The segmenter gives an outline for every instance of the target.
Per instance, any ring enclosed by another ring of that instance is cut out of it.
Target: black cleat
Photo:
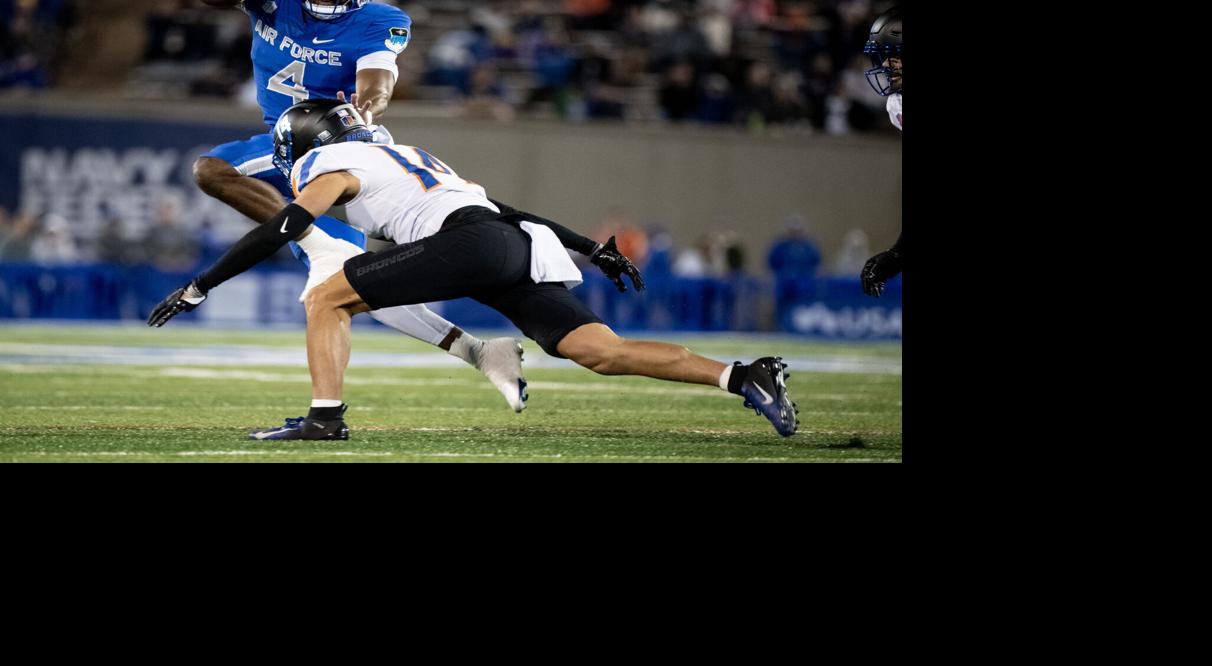
[[[341,417],[335,420],[325,421],[314,420],[305,417],[287,418],[284,425],[276,428],[251,432],[248,438],[256,440],[349,440],[349,429],[343,419],[344,412],[348,409],[348,405],[341,405]]]
[[[783,372],[786,367],[781,358],[767,357],[753,362],[750,366],[741,387],[745,407],[754,409],[757,414],[765,416],[773,425],[780,435],[788,437],[796,433],[799,424],[797,406],[790,400]]]

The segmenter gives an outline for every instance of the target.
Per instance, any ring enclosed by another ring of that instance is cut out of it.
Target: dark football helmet
[[[878,17],[871,27],[869,37],[863,52],[870,56],[874,67],[866,71],[867,80],[874,90],[882,96],[901,92],[901,68],[894,69],[884,64],[891,57],[901,58],[902,50],[902,21],[899,7],[893,7]],[[895,85],[892,80],[894,76],[898,78]]]
[[[335,100],[306,100],[289,108],[280,117],[273,130],[274,151],[273,163],[289,180],[294,163],[311,150],[328,144],[354,141],[373,142],[373,134],[353,105]]]

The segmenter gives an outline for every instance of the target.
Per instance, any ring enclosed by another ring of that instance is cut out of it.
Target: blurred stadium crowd
[[[747,255],[739,233],[733,230],[717,230],[703,234],[693,246],[676,249],[671,237],[659,224],[641,225],[629,211],[618,209],[609,212],[588,235],[601,242],[615,235],[621,250],[635,261],[649,278],[734,278],[764,273],[767,269],[777,278],[812,278],[819,275],[855,276],[871,253],[866,234],[858,229],[848,232],[841,248],[830,248],[833,262],[822,266],[822,252],[802,215],[791,215],[784,222],[784,231],[755,263]],[[230,244],[216,236],[209,224],[190,230],[182,204],[169,196],[157,204],[151,225],[132,238],[119,218],[109,221],[98,240],[85,242],[72,233],[68,221],[55,214],[13,213],[0,206],[0,263],[58,266],[85,264],[109,264],[123,266],[150,265],[166,272],[196,272],[218,259]],[[290,253],[284,250],[274,257],[283,267],[298,267]]]
[[[691,247],[675,248],[671,235],[659,225],[640,226],[632,214],[619,208],[608,213],[589,235],[601,241],[616,235],[621,251],[635,260],[649,286],[645,299],[623,299],[584,257],[573,254],[588,282],[577,293],[617,326],[669,330],[793,330],[797,307],[830,293],[830,281],[843,280],[842,292],[858,299],[856,275],[872,252],[864,231],[850,230],[828,265],[803,216],[791,215],[783,222],[783,232],[760,257],[748,258],[741,234],[731,229],[706,232]],[[122,220],[112,219],[96,242],[84,241],[73,235],[68,222],[56,214],[10,213],[0,206],[0,318],[141,319],[162,295],[218,259],[227,248],[208,224],[191,229],[185,222],[185,209],[171,198],[158,204],[151,225],[132,242]],[[899,316],[868,314],[856,319],[840,319],[816,306],[800,324],[818,333],[858,337],[899,335]],[[258,271],[303,273],[302,265],[284,249]],[[473,326],[500,326],[499,317],[459,310],[457,314]],[[262,317],[283,317],[278,307],[258,311]],[[294,312],[288,299],[285,312]]]
[[[861,53],[872,19],[893,3],[874,0],[376,0],[400,6],[414,18],[412,45],[401,57],[396,98],[474,117],[507,121],[516,117],[607,121],[696,123],[801,132],[892,132],[883,115],[883,100],[869,88],[863,73],[869,62]],[[132,1],[109,15],[104,34],[143,44],[140,52],[119,77],[123,94],[144,98],[227,97],[255,107],[249,58],[250,30],[242,13],[212,10],[193,0]],[[89,0],[0,0],[0,89],[34,90],[66,85],[99,32],[83,25],[92,10],[108,3]]]

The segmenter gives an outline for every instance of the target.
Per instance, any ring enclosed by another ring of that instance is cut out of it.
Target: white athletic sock
[[[732,372],[734,366],[728,365],[720,376],[719,383],[719,387],[725,391],[729,391],[729,382]]]
[[[340,400],[314,399],[311,404],[311,407],[316,408],[328,408],[339,407],[344,403]]]
[[[461,336],[452,342],[451,347],[448,353],[463,360],[469,364],[475,366],[477,361],[477,355],[475,354],[483,344],[479,339],[464,330]]]

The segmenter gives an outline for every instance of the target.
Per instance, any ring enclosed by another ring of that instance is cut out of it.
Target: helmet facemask
[[[874,66],[865,72],[868,82],[879,95],[886,96],[901,92],[901,85],[902,69],[899,65],[901,58],[901,45],[882,46],[873,41],[869,41],[864,49],[864,53],[869,55]],[[892,58],[897,58],[898,65],[895,69],[889,65]],[[894,77],[898,79],[896,83],[892,81]]]
[[[894,7],[876,18],[872,26],[863,52],[870,57],[874,66],[865,72],[868,82],[879,95],[884,96],[901,93],[902,21],[899,7]],[[896,63],[890,62],[895,57]]]

